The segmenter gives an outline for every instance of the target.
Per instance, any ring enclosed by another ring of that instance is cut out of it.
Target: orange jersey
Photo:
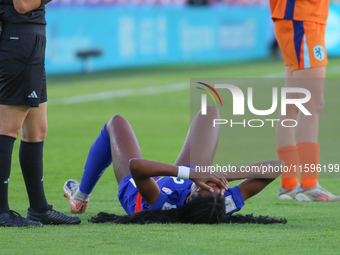
[[[329,7],[329,0],[270,0],[270,4],[272,16],[273,19],[281,19],[301,21],[309,21],[318,23],[325,24],[327,20]]]

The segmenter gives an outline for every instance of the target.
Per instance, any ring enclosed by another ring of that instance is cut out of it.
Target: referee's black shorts
[[[26,105],[32,107],[38,107],[39,104],[47,101],[45,65],[45,48],[46,46],[45,25],[30,24],[11,24],[10,26],[4,27],[0,37],[0,104],[7,105]]]

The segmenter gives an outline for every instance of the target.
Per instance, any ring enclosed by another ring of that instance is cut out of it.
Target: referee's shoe
[[[28,220],[23,217],[18,213],[14,211],[10,210],[8,212],[2,213],[0,215],[0,227],[26,227],[30,226],[41,227],[44,225],[42,223]]]
[[[40,222],[45,225],[55,225],[68,224],[66,225],[78,224],[82,221],[79,217],[71,216],[66,215],[60,212],[56,211],[51,207],[53,206],[49,204],[50,208],[48,211],[41,213],[35,212],[32,208],[28,208],[27,219],[28,220],[33,221]]]

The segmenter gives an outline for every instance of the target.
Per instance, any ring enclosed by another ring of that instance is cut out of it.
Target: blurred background
[[[229,63],[269,59],[274,55],[279,55],[273,29],[273,25],[270,17],[269,0],[111,0],[54,0],[47,7],[47,33],[46,70],[48,75],[101,71],[133,67],[201,63]],[[340,0],[331,2],[327,28],[326,42],[328,57],[336,57],[340,55]]]

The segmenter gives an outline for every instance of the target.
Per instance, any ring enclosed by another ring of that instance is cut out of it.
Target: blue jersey
[[[142,210],[153,209],[158,209],[167,210],[183,206],[190,192],[193,181],[179,179],[175,177],[154,177],[161,191],[157,201],[151,206],[149,206],[139,193],[137,189],[134,180],[130,174],[123,179],[119,185],[119,190],[118,197],[123,207],[129,215]],[[226,204],[226,213],[231,214],[239,210],[243,207],[244,203],[242,196],[237,186],[236,186],[227,190],[224,195]]]

